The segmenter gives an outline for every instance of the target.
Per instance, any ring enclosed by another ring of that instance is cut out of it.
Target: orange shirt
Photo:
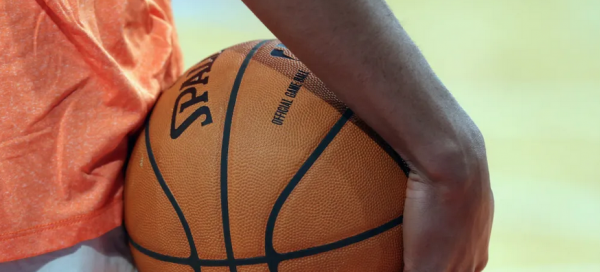
[[[68,247],[85,240],[97,237],[122,224],[122,170],[126,157],[130,135],[140,126],[161,90],[169,86],[181,73],[183,64],[177,43],[169,0],[12,0],[0,2],[0,262],[29,257]]]

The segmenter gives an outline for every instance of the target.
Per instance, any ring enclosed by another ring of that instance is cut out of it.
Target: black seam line
[[[161,261],[173,263],[190,265],[189,258],[184,258],[165,255],[149,250],[136,243],[133,239],[129,239],[129,240],[133,247],[142,253],[150,257]]]
[[[159,169],[152,150],[149,132],[150,118],[148,118],[146,122],[145,129],[145,140],[147,153],[152,167],[155,175],[163,191],[167,197],[175,211],[184,230],[187,238],[190,249],[189,263],[195,270],[197,269],[196,265],[199,258],[197,252],[191,231],[188,223],[182,211],[172,193],[166,183]]]
[[[346,238],[332,243],[292,252],[284,253],[280,254],[281,261],[305,257],[314,255],[337,249],[353,244],[357,243],[378,235],[391,229],[397,226],[402,224],[403,220],[403,216],[402,215],[380,226],[370,230],[364,232],[357,235]]]
[[[383,148],[386,153],[392,158],[401,169],[405,175],[407,177],[408,177],[410,173],[410,169],[408,165],[404,159],[388,144],[385,141],[383,144]]]
[[[283,261],[311,256],[334,250],[360,242],[376,236],[394,228],[402,224],[403,220],[403,216],[400,216],[378,227],[371,229],[359,234],[338,241],[323,245],[296,251],[279,254],[280,261]],[[130,239],[130,241],[135,248],[142,253],[155,259],[167,262],[182,264],[188,264],[188,258],[182,258],[165,255],[151,251],[141,246]],[[267,263],[267,256],[260,256],[258,257],[235,259],[234,261],[235,265],[239,266],[260,264]],[[229,266],[229,262],[227,259],[217,260],[199,259],[199,264],[202,266]]]
[[[319,144],[306,160],[283,190],[277,199],[272,209],[268,219],[265,234],[265,253],[269,266],[269,270],[272,272],[276,272],[278,264],[281,260],[280,254],[274,249],[273,242],[273,237],[276,220],[285,202],[297,185],[330,143],[341,130],[348,120],[353,114],[352,110],[346,109],[341,118],[337,121]]]
[[[228,178],[227,174],[228,164],[228,153],[232,120],[238,92],[244,74],[246,69],[249,64],[251,59],[260,47],[269,41],[267,39],[256,44],[246,56],[236,76],[230,96],[226,113],[224,126],[221,155],[221,176],[220,183],[221,199],[222,221],[223,225],[224,241],[226,249],[227,259],[229,264],[230,272],[237,272],[234,260],[235,260],[231,239],[228,204]]]

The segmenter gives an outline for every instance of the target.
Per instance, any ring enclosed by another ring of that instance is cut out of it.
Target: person
[[[131,136],[141,125],[161,90],[165,89],[183,72],[182,61],[169,0],[106,0],[92,1],[56,0],[2,1],[0,8],[0,95],[0,271],[134,271],[122,229],[122,172]],[[311,0],[297,1],[275,0],[243,0],[253,13],[359,116],[374,129],[406,160],[410,167],[404,218],[404,272],[457,271],[480,271],[486,266],[493,214],[493,201],[483,136],[475,124],[433,72],[422,55],[383,0]]]

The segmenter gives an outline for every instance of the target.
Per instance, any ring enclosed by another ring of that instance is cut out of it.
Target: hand
[[[459,272],[482,271],[488,260],[488,248],[493,216],[493,196],[490,186],[486,160],[475,160],[471,168],[476,170],[470,174],[462,177],[443,176],[432,178],[417,170],[410,172],[405,205],[403,232],[405,272]],[[470,161],[456,156],[453,161]]]

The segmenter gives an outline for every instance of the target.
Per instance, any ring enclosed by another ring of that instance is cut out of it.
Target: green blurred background
[[[486,140],[496,207],[495,220],[491,243],[491,258],[486,271],[533,272],[600,271],[600,0],[490,0],[484,1],[388,0],[389,4],[405,28],[419,46],[439,76],[483,131]],[[239,0],[172,0],[186,68],[214,52],[244,41],[274,37]]]

